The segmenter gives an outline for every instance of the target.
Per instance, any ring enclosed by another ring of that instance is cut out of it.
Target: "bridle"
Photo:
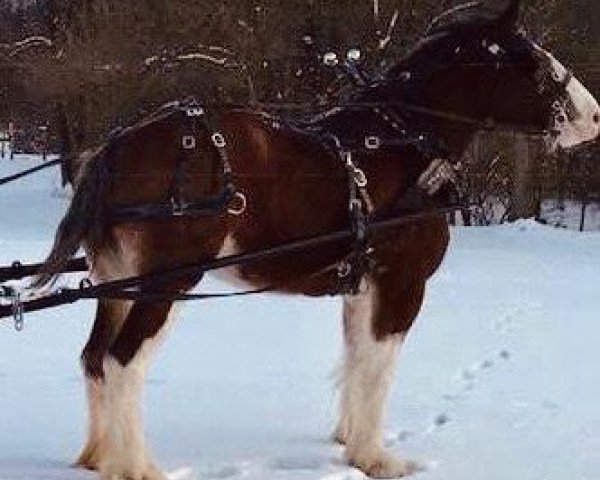
[[[545,78],[540,78],[537,74],[533,87],[538,93],[543,95],[546,91],[557,98],[551,105],[554,121],[549,121],[550,125],[545,128],[530,127],[511,122],[499,122],[491,115],[485,115],[478,117],[425,106],[416,102],[404,101],[385,102],[389,107],[393,107],[400,111],[437,119],[473,128],[477,130],[497,130],[516,131],[531,135],[537,135],[546,137],[556,135],[555,125],[566,120],[565,115],[566,105],[561,102],[559,98],[564,98],[568,101],[568,86],[573,78],[572,72],[566,68],[564,78],[556,78],[555,73],[547,69]],[[502,59],[501,55],[504,50],[499,44],[491,42],[485,38],[480,40],[477,48],[483,48],[487,55],[493,55],[493,61],[453,63],[449,62],[427,63],[427,68],[425,72],[410,69],[400,72],[394,80],[401,80],[410,90],[410,83],[415,76],[421,79],[442,73],[451,66],[465,69],[487,67],[493,66],[496,71],[512,68],[520,68],[520,63]],[[528,44],[530,49],[539,56],[539,63],[545,61],[540,57],[545,54],[542,50],[536,51],[538,47],[519,33]],[[496,81],[489,95],[490,99],[494,98],[498,85]],[[389,84],[390,80],[385,79],[378,84]],[[459,54],[465,49],[458,47],[455,54]],[[544,68],[540,65],[538,69]],[[491,107],[486,110],[491,111]]]

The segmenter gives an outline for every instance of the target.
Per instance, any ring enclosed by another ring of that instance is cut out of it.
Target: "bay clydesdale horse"
[[[192,152],[197,159],[180,172],[182,114],[163,115],[121,133],[109,145],[81,158],[73,201],[57,233],[56,240],[38,285],[48,282],[81,245],[85,249],[94,282],[108,281],[198,261],[207,261],[229,253],[250,251],[348,227],[348,178],[344,167],[332,152],[311,136],[274,124],[252,111],[234,110],[222,113],[217,124],[227,141],[226,150],[237,190],[245,195],[248,205],[241,215],[220,214],[202,217],[175,216],[160,219],[113,223],[109,214],[115,205],[160,204],[168,196],[175,170],[179,172],[181,195],[191,199],[219,188],[219,175],[210,172],[216,153],[208,131],[199,132]],[[387,103],[387,110],[395,119],[403,119],[412,131],[436,138],[452,155],[459,156],[477,129],[491,122],[518,130],[548,132],[548,143],[566,148],[597,139],[599,107],[593,97],[557,60],[517,30],[519,2],[512,0],[505,11],[493,13],[477,4],[455,9],[437,19],[414,50],[375,84],[364,88],[354,97],[357,102]],[[444,218],[433,216],[413,226],[392,229],[371,239],[375,264],[361,279],[359,293],[344,296],[343,314],[345,343],[340,415],[334,438],[345,445],[347,461],[371,476],[384,478],[405,476],[414,470],[414,464],[385,453],[382,444],[383,409],[397,351],[421,307],[427,280],[440,265],[450,238]],[[82,356],[87,383],[90,419],[89,438],[76,464],[99,472],[105,480],[156,480],[165,478],[147,454],[139,410],[140,396],[150,355],[167,331],[173,302],[162,300],[112,300],[99,300],[93,329]],[[286,255],[232,269],[227,274],[254,287],[273,286],[284,292],[317,296],[329,294],[337,274],[327,267],[341,262],[352,248],[342,241],[296,255]],[[395,215],[398,204],[433,159],[412,145],[356,151],[353,159],[366,175],[375,219]],[[382,120],[375,108],[335,111],[319,120],[321,128],[338,133],[366,134]],[[193,288],[201,279],[199,274],[142,287],[142,291],[179,293]]]

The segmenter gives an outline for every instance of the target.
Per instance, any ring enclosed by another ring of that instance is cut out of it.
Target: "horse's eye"
[[[556,118],[559,123],[565,123],[567,119],[565,115],[563,114],[559,114]]]

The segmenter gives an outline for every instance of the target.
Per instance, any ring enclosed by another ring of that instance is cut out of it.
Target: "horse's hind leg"
[[[165,478],[152,461],[146,451],[140,411],[141,394],[145,378],[148,361],[167,331],[172,319],[172,301],[139,300],[134,302],[121,330],[112,343],[103,361],[104,377],[104,419],[106,427],[106,439],[102,458],[100,464],[100,472],[103,479],[118,480],[161,480]],[[181,290],[187,290],[197,282],[196,278],[160,289],[161,293],[174,293]]]
[[[97,470],[103,453],[105,433],[105,424],[103,416],[104,404],[104,384],[103,359],[112,341],[118,332],[129,310],[131,302],[118,300],[106,300],[102,299],[98,301],[95,320],[90,336],[81,356],[82,367],[84,371],[88,404],[88,437],[85,445],[74,465],[83,468],[91,470]]]
[[[416,282],[403,289],[395,289],[393,281],[372,281],[363,281],[361,294],[345,297],[343,314],[345,343],[344,365],[341,381],[341,407],[340,418],[335,434],[336,440],[346,444],[346,456],[351,464],[371,476],[378,478],[395,478],[413,473],[416,467],[413,462],[399,460],[384,451],[382,430],[384,405],[391,383],[397,351],[403,342],[406,332],[419,310],[423,293],[423,283]]]
[[[106,425],[106,447],[100,467],[102,478],[113,480],[135,480],[163,478],[154,466],[146,451],[139,404],[149,358],[167,319],[171,306],[170,301],[156,304],[138,301],[133,305],[123,329],[105,357],[103,363],[105,376],[104,409]]]

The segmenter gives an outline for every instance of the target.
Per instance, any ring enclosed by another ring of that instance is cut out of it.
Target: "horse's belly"
[[[234,265],[229,267],[224,268],[210,272],[210,277],[226,283],[240,289],[249,289],[262,288],[267,286],[267,284],[256,279],[251,280],[244,276],[239,266]],[[239,246],[234,237],[230,234],[225,239],[218,254],[217,258],[221,258],[244,253]]]
[[[335,259],[327,257],[318,267],[310,270],[308,274],[305,272],[299,273],[291,263],[274,259],[260,260],[254,264],[236,265],[211,272],[210,277],[226,283],[237,288],[244,290],[260,289],[265,288],[282,293],[307,295],[314,296],[330,295],[334,286],[334,280],[331,269],[325,272],[322,265],[333,266]],[[217,257],[222,258],[233,255],[241,254],[254,249],[247,249],[240,245],[234,236],[230,234],[226,238]]]

